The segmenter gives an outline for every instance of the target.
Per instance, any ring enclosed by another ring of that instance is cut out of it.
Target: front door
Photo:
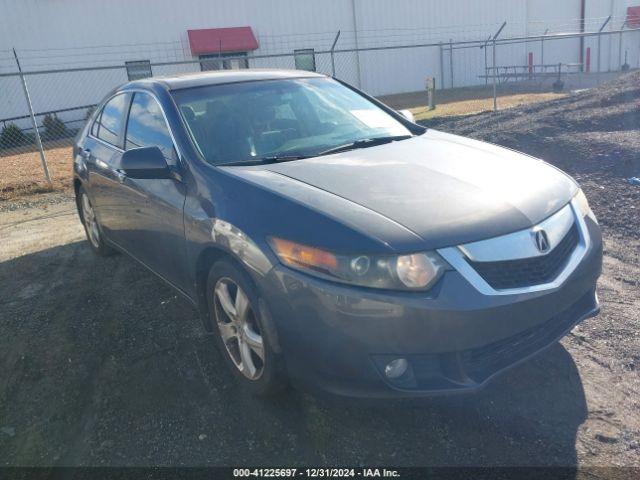
[[[189,287],[183,217],[186,187],[179,179],[134,179],[124,176],[120,185],[122,202],[119,213],[121,224],[128,226],[120,232],[118,243],[123,248],[165,279],[183,290],[188,291]],[[161,149],[168,164],[179,172],[181,167],[177,152],[160,106],[154,97],[144,92],[135,92],[132,99],[124,135],[124,149],[128,150],[141,147],[156,146]]]

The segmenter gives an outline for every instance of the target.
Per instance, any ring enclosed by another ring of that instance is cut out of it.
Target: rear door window
[[[125,150],[136,148],[152,146],[157,146],[162,152],[169,163],[176,164],[177,157],[173,142],[161,108],[155,99],[150,95],[140,92],[134,94],[130,110],[126,133]]]
[[[97,125],[97,137],[105,142],[120,148],[122,148],[122,135],[124,120],[124,115],[128,106],[129,94],[118,94],[109,100],[105,105],[100,115],[96,121]]]

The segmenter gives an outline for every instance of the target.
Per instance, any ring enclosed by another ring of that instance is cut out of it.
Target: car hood
[[[340,197],[379,214],[413,232],[423,240],[426,248],[436,248],[475,241],[524,229],[538,223],[567,204],[579,188],[572,179],[554,167],[538,159],[497,146],[429,129],[425,134],[408,140],[304,160],[253,167],[239,167],[260,170],[262,183],[266,173],[300,182]],[[330,212],[335,218],[340,212]]]

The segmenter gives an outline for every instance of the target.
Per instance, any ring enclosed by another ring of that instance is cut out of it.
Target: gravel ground
[[[249,397],[235,385],[199,324],[195,311],[164,284],[126,257],[96,258],[88,249],[69,194],[47,194],[0,204],[0,437],[0,465],[368,465],[489,465],[640,466],[640,287],[639,230],[640,188],[623,183],[624,176],[640,175],[639,76],[634,75],[608,87],[543,104],[497,113],[439,120],[429,123],[440,129],[488,140],[544,157],[574,175],[584,187],[601,222],[605,238],[605,267],[598,291],[604,308],[600,316],[586,321],[561,342],[535,358],[497,378],[480,394],[406,402],[369,403],[320,399],[296,391],[269,402]]]

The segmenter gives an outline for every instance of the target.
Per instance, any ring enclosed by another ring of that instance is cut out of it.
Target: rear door
[[[124,226],[118,240],[120,246],[126,250],[158,274],[181,289],[188,290],[187,269],[183,216],[186,189],[181,180],[175,179],[134,179],[124,176],[119,186],[122,203],[118,212],[119,224]],[[126,123],[124,149],[128,150],[141,147],[156,146],[162,151],[167,162],[177,173],[181,172],[182,166],[163,112],[159,103],[151,94],[137,90],[133,95]]]
[[[120,196],[120,185],[121,177],[117,170],[123,153],[125,117],[129,107],[131,95],[127,93],[120,93],[115,95],[106,102],[97,116],[85,141],[83,154],[88,172],[89,194],[94,206],[99,223],[109,239],[118,243],[119,233],[121,229],[119,211],[122,200]]]

